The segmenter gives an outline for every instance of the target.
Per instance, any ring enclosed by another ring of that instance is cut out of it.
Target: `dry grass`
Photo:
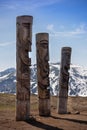
[[[0,94],[0,110],[5,110],[10,109],[14,110],[13,109],[15,110],[15,95],[11,94]]]
[[[71,112],[75,111],[78,111],[83,112],[87,111],[87,97],[80,97],[76,96],[78,97],[69,97],[68,100],[68,107],[69,111],[73,111]]]
[[[68,105],[67,105],[68,107],[68,111],[72,111],[70,112],[77,111],[81,111],[79,112],[87,111],[87,97],[68,97]],[[15,111],[16,107],[16,96],[12,94],[0,94],[0,110],[12,109],[13,110],[14,109]],[[38,111],[38,96],[34,95],[31,95],[30,99],[31,111]],[[50,100],[51,102],[51,109],[53,110],[57,110],[58,106],[58,97],[56,96],[51,96]]]
[[[17,122],[15,119],[15,109],[16,111],[15,104],[15,95],[9,94],[0,94],[0,130],[27,130],[31,129],[36,130],[70,130],[87,130],[87,97],[69,97],[68,100],[68,111],[71,111],[72,113],[72,114],[67,114],[61,115],[57,113],[57,111],[58,97],[52,97],[51,95],[51,116],[47,118],[45,117],[40,117],[38,114],[38,97],[35,95],[31,95],[31,107],[30,112],[34,119],[35,120],[31,120],[28,122]],[[73,114],[75,111],[80,111],[80,114],[77,115]]]

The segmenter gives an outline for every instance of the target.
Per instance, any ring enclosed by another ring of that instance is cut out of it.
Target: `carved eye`
[[[42,47],[46,49],[47,49],[48,46],[47,43],[42,43]]]
[[[44,40],[40,41],[41,48],[42,47],[46,49],[48,48],[48,41],[47,40]]]

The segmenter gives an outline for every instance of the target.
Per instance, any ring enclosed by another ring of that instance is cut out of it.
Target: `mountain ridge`
[[[70,67],[70,71],[69,69],[70,74],[69,83],[69,88],[68,95],[71,96],[87,96],[87,69],[80,66],[74,65],[71,64]],[[0,92],[3,93],[16,93],[16,69],[14,68],[9,68],[0,72]],[[59,77],[60,67],[60,63],[50,63],[50,70],[49,74],[50,86],[50,91],[51,95],[58,95],[59,93]],[[31,93],[36,94],[38,94],[37,83],[37,77],[36,72],[37,74],[37,69],[35,68],[37,68],[36,64],[35,64],[31,66],[31,82],[30,80],[31,84],[30,89]]]

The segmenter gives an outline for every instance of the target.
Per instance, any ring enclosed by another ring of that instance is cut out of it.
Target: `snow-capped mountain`
[[[16,83],[16,72],[15,68],[10,68],[4,71],[1,71],[0,74],[0,92],[11,93],[15,93]]]
[[[67,94],[74,96],[87,96],[87,69],[84,68],[79,66],[73,65],[70,66],[70,70],[69,73],[70,71],[69,86],[69,93]],[[13,68],[9,68],[11,69],[8,69],[4,71],[0,72],[0,92],[11,93],[15,93],[16,91],[16,70]],[[50,91],[51,95],[58,95],[59,91],[59,80],[60,64],[58,63],[50,63],[50,72],[49,76],[50,80]],[[37,94],[38,93],[37,84],[37,78],[36,74],[37,68],[36,64],[35,64],[31,66],[31,88],[30,86],[31,93]]]

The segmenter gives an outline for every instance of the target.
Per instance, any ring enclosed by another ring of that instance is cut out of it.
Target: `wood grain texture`
[[[33,17],[31,16],[18,16],[17,18],[16,27],[17,25],[17,30],[16,35],[17,33],[16,39],[17,37],[16,46],[16,65],[17,73],[16,71],[17,83],[16,100],[17,100],[16,105],[16,120],[25,120],[29,117],[30,109],[30,70],[29,66],[31,65],[31,59],[30,59],[28,54],[31,50],[32,40],[32,25]]]
[[[36,35],[36,46],[37,62],[37,76],[38,88],[39,104],[39,111],[40,115],[49,115],[50,111],[50,106],[46,103],[44,102],[50,102],[50,90],[49,75],[49,37],[48,33],[39,33],[37,34]],[[42,98],[42,102],[41,104],[41,100]],[[49,104],[51,103],[47,103]],[[43,107],[43,111],[42,109]]]
[[[68,88],[69,76],[69,72],[68,72],[70,68],[71,53],[71,48],[69,47],[63,47],[61,51],[61,63],[60,72],[59,87],[59,100],[58,113],[63,114],[67,113],[67,106],[68,92]]]

